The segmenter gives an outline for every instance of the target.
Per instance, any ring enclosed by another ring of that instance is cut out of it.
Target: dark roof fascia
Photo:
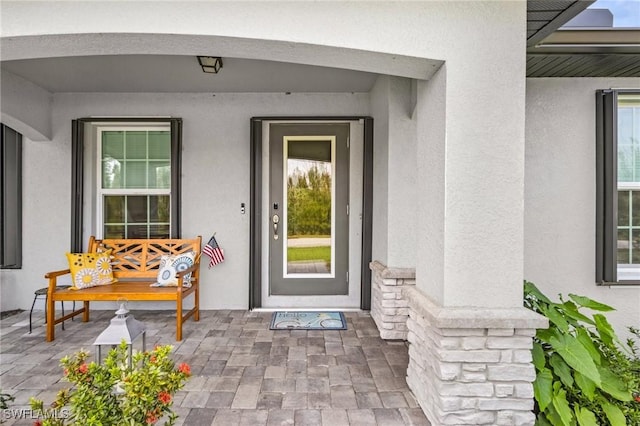
[[[561,12],[553,19],[550,21],[527,40],[527,46],[529,47],[534,46],[541,41],[553,33],[589,6],[595,2],[595,0],[581,0],[576,1]]]

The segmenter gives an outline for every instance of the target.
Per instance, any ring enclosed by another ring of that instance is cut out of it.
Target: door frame
[[[360,308],[364,310],[370,310],[371,304],[371,272],[369,266],[371,261],[372,239],[373,171],[373,118],[360,116],[341,116],[317,117],[284,116],[280,117],[252,117],[250,121],[250,204],[249,208],[250,222],[249,297],[249,309],[262,308],[262,198],[262,152],[262,145],[263,137],[262,126],[264,121],[294,122],[301,122],[360,121],[364,127],[363,154],[362,221],[361,276],[361,287]]]

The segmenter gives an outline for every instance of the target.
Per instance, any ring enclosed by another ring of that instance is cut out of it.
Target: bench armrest
[[[44,277],[47,279],[54,279],[58,277],[63,275],[70,274],[70,269],[66,269],[64,270],[54,271],[46,273]]]
[[[183,287],[183,279],[184,275],[191,273],[192,274],[191,279],[193,281],[195,277],[193,273],[199,268],[199,264],[197,261],[195,264],[184,270],[176,272],[176,276],[178,279],[178,286],[179,288]]]
[[[50,298],[55,291],[55,290],[57,286],[57,277],[62,276],[68,274],[70,274],[70,269],[66,269],[64,270],[54,271],[46,273],[44,277],[49,280],[48,291],[48,297]]]

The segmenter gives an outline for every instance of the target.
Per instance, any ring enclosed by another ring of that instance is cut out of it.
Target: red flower
[[[168,392],[164,391],[161,391],[158,395],[158,400],[164,404],[168,404],[170,402],[171,402],[172,397],[171,396]]]
[[[69,372],[68,369],[65,368],[63,372],[64,376],[67,376]]]
[[[191,374],[190,366],[189,365],[185,363],[181,363],[178,367],[178,371],[188,376],[192,375]]]
[[[635,395],[634,398],[635,401],[639,403],[640,403],[640,395]]]
[[[146,419],[146,423],[149,424],[153,424],[158,420],[154,413],[150,412],[147,415]]]
[[[88,368],[87,364],[83,363],[78,368],[78,372],[82,374],[86,374],[88,372]]]
[[[156,363],[157,361],[157,359],[155,355],[152,355],[150,358],[150,362],[152,363]]]
[[[40,420],[35,420],[33,424],[33,426],[42,426],[42,421]]]

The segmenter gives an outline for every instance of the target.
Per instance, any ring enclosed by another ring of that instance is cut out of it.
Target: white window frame
[[[171,132],[171,128],[169,124],[165,125],[143,125],[131,126],[114,124],[112,125],[100,125],[96,127],[95,178],[96,210],[96,234],[97,238],[104,238],[104,196],[109,195],[116,195],[133,196],[140,195],[144,196],[151,195],[168,195],[171,202],[173,188],[161,189],[148,189],[140,188],[130,189],[124,188],[106,189],[102,188],[102,133],[106,131],[164,131]],[[172,235],[172,221],[170,215],[169,220],[169,236]]]

